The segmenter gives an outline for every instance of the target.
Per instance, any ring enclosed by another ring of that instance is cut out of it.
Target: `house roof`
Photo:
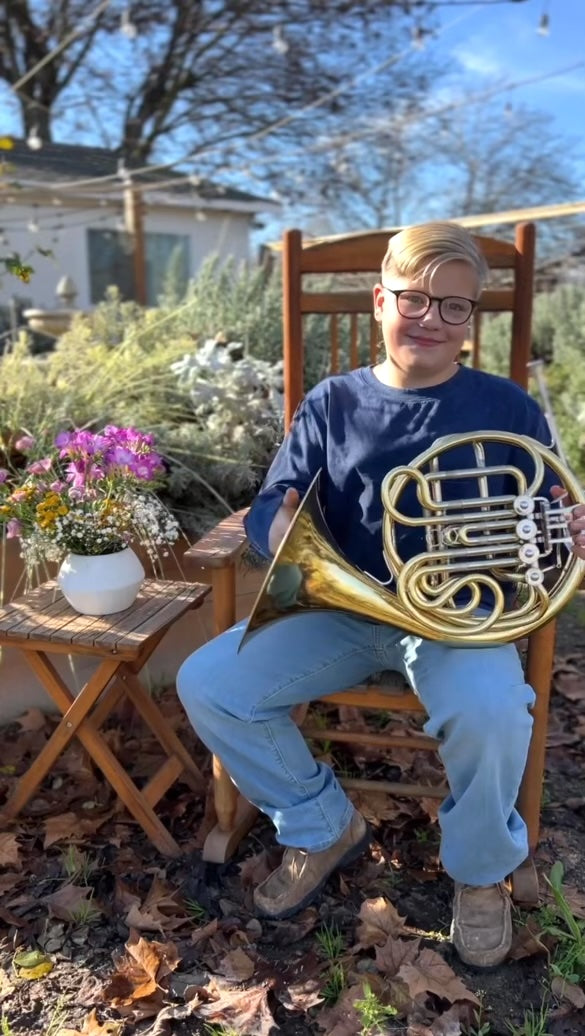
[[[189,173],[175,169],[144,168],[144,164],[123,159],[121,149],[113,149],[47,142],[38,150],[32,150],[24,140],[12,137],[13,147],[2,154],[10,169],[11,179],[25,181],[28,187],[38,182],[39,187],[54,189],[67,184],[83,186],[84,190],[100,190],[100,181],[103,177],[103,188],[110,190],[114,185],[123,186],[120,170],[130,174],[132,183],[154,188],[159,184],[164,186],[165,195],[185,199],[196,194],[196,203],[233,203],[257,210],[275,207],[275,201],[193,176],[189,179]]]

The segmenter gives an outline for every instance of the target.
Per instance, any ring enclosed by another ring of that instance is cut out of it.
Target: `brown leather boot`
[[[473,886],[455,883],[455,894],[453,906],[453,919],[451,927],[451,938],[454,946],[463,962],[479,968],[490,968],[502,963],[510,949],[512,941],[511,905],[509,893],[503,883],[494,884],[486,886]]]
[[[307,906],[314,900],[332,872],[341,867],[349,864],[359,857],[369,844],[371,836],[367,823],[358,811],[354,811],[351,822],[339,840],[327,849],[311,853],[300,849],[286,848],[280,866],[254,890],[254,903],[260,913],[273,919],[283,919],[291,916]]]

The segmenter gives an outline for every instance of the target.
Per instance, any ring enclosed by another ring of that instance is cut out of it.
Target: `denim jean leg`
[[[237,653],[245,623],[239,623],[195,652],[182,665],[177,676],[177,690],[191,723],[207,747],[220,758],[243,795],[273,820],[280,843],[313,851],[324,849],[336,842],[351,820],[352,806],[330,767],[314,759],[303,737],[290,717],[291,706],[346,688],[362,680],[381,666],[376,650],[378,626],[341,613],[317,612],[293,615],[259,631]]]
[[[529,711],[535,699],[534,691],[525,681],[517,650],[513,645],[456,647],[407,635],[401,643],[403,669],[429,715],[424,731],[440,740],[440,753],[446,772],[450,793],[440,808],[439,817],[442,834],[441,858],[446,871],[456,880],[466,884],[481,885],[496,883],[511,873],[528,855],[527,829],[515,806],[529,748],[533,720]]]

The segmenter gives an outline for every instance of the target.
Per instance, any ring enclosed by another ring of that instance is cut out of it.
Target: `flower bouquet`
[[[164,483],[165,470],[162,458],[153,447],[153,437],[133,429],[110,425],[96,433],[86,430],[62,431],[46,451],[32,436],[23,435],[13,443],[13,449],[25,457],[25,467],[0,470],[0,525],[5,527],[7,538],[19,538],[27,574],[49,561],[62,563],[58,579],[67,599],[66,576],[87,566],[87,559],[102,559],[93,568],[92,582],[104,568],[105,560],[111,557],[119,580],[129,558],[134,571],[135,597],[145,571],[130,544],[142,547],[156,569],[165,547],[179,537],[179,525],[153,491]],[[89,614],[104,614],[97,611],[75,606]],[[128,597],[116,597],[116,604]],[[120,610],[111,606],[107,611]]]

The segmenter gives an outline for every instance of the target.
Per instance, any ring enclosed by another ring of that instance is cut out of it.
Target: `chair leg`
[[[530,635],[526,667],[526,679],[535,691],[536,699],[532,712],[533,716],[533,729],[526,766],[519,794],[518,808],[527,825],[530,851],[534,852],[538,843],[542,794],[546,749],[547,729],[554,654],[556,623],[552,621]]]
[[[213,756],[213,779],[214,801],[218,822],[206,838],[202,853],[203,859],[211,862],[220,863],[226,862],[238,848],[239,844],[254,824],[258,814],[258,809],[241,796],[218,757]]]
[[[537,870],[531,854],[511,875],[512,898],[517,905],[528,907],[536,907],[539,903],[539,883]]]
[[[555,643],[556,624],[554,620],[529,636],[525,678],[535,691],[536,699],[532,712],[534,724],[526,766],[518,798],[518,808],[527,825],[530,855],[511,875],[512,895],[515,902],[529,907],[539,905],[539,882],[533,854],[536,850],[539,836],[542,792],[545,762],[547,729]]]

